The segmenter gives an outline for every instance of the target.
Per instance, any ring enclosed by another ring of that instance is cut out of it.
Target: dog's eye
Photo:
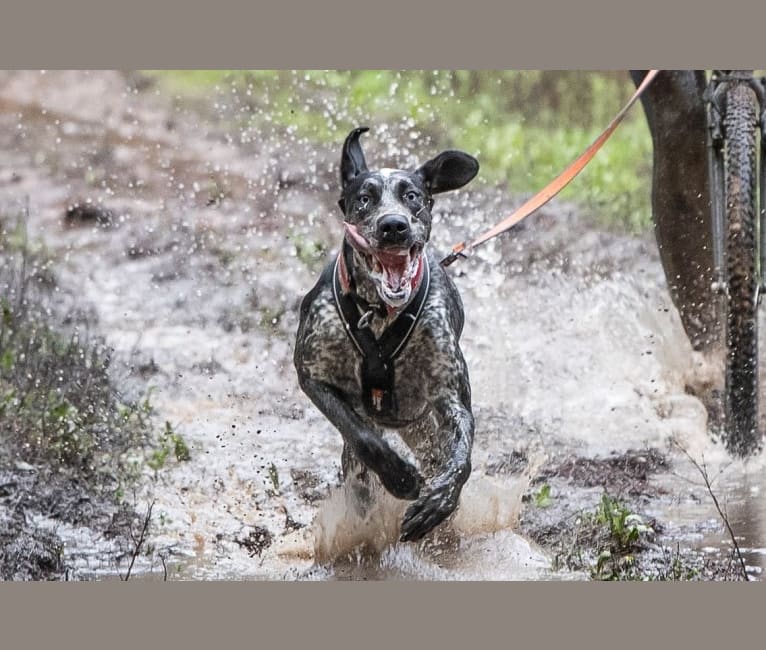
[[[362,195],[359,197],[359,201],[362,207],[367,207],[370,202],[370,197],[367,195]]]
[[[417,193],[413,191],[410,191],[405,194],[405,198],[409,201],[413,202],[417,201],[419,197]]]

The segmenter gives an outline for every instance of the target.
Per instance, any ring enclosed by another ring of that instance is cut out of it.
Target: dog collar
[[[430,268],[427,261],[421,256],[420,266],[413,281],[418,280],[415,295],[377,339],[369,326],[369,318],[359,317],[358,298],[353,288],[346,264],[344,247],[336,259],[333,275],[333,293],[336,307],[349,337],[362,358],[361,370],[363,406],[370,416],[388,416],[397,412],[394,397],[394,361],[403,351],[420,317],[430,289]]]

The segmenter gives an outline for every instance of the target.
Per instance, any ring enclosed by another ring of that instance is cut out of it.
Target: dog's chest
[[[363,355],[352,342],[332,300],[322,297],[316,303],[311,325],[304,334],[304,355],[312,376],[328,382],[341,390],[354,410],[375,417],[373,400],[373,413],[364,407]],[[430,363],[425,351],[429,334],[424,326],[425,322],[418,322],[413,329],[405,346],[395,359],[390,360],[394,368],[391,388],[395,410],[386,418],[392,422],[408,423],[422,416],[427,409],[427,387],[430,371]],[[372,323],[374,333],[379,337],[384,330],[379,323]]]

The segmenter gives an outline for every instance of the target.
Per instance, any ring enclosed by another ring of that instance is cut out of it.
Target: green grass
[[[162,91],[178,96],[180,101],[208,101],[236,107],[240,127],[258,133],[283,131],[316,143],[340,143],[353,125],[366,124],[375,127],[371,138],[380,137],[382,122],[403,138],[412,138],[412,150],[419,155],[439,147],[457,147],[477,156],[481,163],[480,179],[487,184],[503,184],[511,193],[528,194],[539,190],[593,141],[634,90],[626,72],[490,71],[149,71],[143,73],[156,81]],[[633,232],[645,229],[650,222],[651,141],[642,111],[637,105],[594,160],[560,196],[576,202],[604,224]],[[431,142],[417,143],[425,135]]]
[[[60,309],[50,260],[44,254],[42,247],[30,245],[26,238],[25,216],[14,221],[0,214],[0,454],[10,454],[27,463],[45,463],[58,470],[74,470],[80,477],[101,475],[116,476],[123,472],[125,457],[142,446],[148,425],[134,406],[122,403],[110,371],[112,353],[102,340],[87,334],[87,324],[64,327],[60,322],[73,315]]]
[[[191,453],[187,444],[183,437],[174,430],[170,422],[166,421],[163,433],[159,438],[157,446],[151,453],[146,462],[148,466],[156,472],[158,472],[165,467],[168,459],[172,454],[178,462],[185,462],[191,460]]]

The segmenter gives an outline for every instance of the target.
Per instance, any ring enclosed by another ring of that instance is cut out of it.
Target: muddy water
[[[137,568],[150,578],[168,574],[173,579],[575,579],[583,576],[551,571],[551,557],[516,532],[524,494],[541,464],[570,456],[597,457],[648,447],[660,448],[672,457],[671,471],[653,477],[662,497],[646,501],[645,513],[663,520],[669,539],[715,552],[726,548],[727,538],[695,469],[668,441],[676,438],[695,458],[704,459],[755,574],[766,560],[763,460],[731,463],[707,432],[707,410],[692,393],[719,381],[718,363],[693,353],[670,302],[652,239],[605,234],[569,205],[558,203],[452,270],[467,309],[463,347],[471,372],[477,427],[474,469],[452,528],[423,545],[394,543],[403,504],[384,495],[368,520],[355,520],[339,479],[340,437],[299,391],[290,360],[298,301],[313,283],[323,258],[305,256],[315,241],[331,252],[342,234],[334,211],[335,153],[293,143],[288,150],[266,135],[251,145],[161,96],[131,92],[120,75],[108,73],[20,73],[0,78],[0,205],[9,213],[30,197],[29,231],[57,257],[59,280],[95,308],[98,329],[114,349],[127,394],[149,386],[159,434],[166,421],[187,440],[193,458],[146,473],[136,506],[155,501],[150,555]],[[433,243],[442,250],[509,211],[520,198],[478,187],[438,202]],[[66,531],[68,559],[82,577],[114,575],[121,567],[100,566],[96,543],[81,531]],[[112,226],[63,224],[67,204],[88,199],[112,210]],[[525,474],[489,473],[488,467],[518,450],[531,459]],[[574,489],[551,496],[592,507],[597,493]]]

